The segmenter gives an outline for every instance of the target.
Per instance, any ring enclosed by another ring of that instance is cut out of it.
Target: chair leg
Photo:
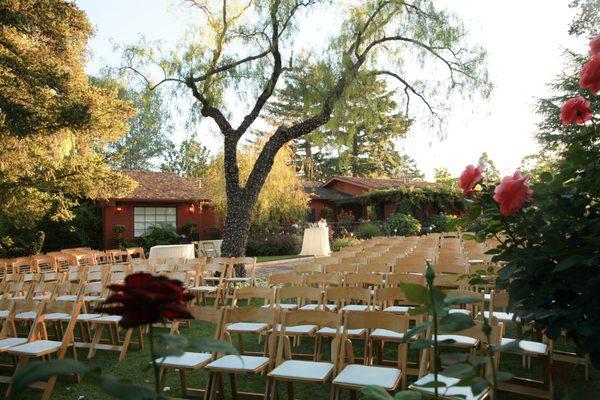
[[[204,400],[212,400],[213,396],[214,384],[215,373],[213,372],[209,372],[209,375],[207,383],[206,390],[205,388]]]
[[[15,373],[29,361],[29,357],[19,357],[19,360],[15,369]],[[6,397],[8,398],[11,396],[12,388],[12,379],[10,383],[6,393]]]
[[[226,400],[224,391],[223,374],[224,373],[218,373],[216,378],[218,387],[219,394],[218,398],[221,400]]]
[[[230,382],[231,390],[232,400],[238,400],[238,396],[236,379],[236,375],[232,373],[233,374],[229,374],[230,378]]]
[[[287,382],[287,396],[288,400],[294,400],[294,391],[293,382],[289,381],[291,382]]]
[[[126,332],[124,342],[123,340],[122,346],[119,357],[119,362],[121,362],[125,359],[126,353],[131,339],[132,331],[133,333],[133,328],[129,328]]]
[[[181,386],[182,395],[185,397],[187,397],[187,383],[184,369],[179,369],[180,382]]]
[[[165,368],[159,368],[159,389],[161,392],[165,385],[167,374],[167,369]]]
[[[103,324],[97,324],[96,327],[96,331],[93,339],[87,356],[88,360],[93,358],[95,356],[96,350],[96,345],[100,343],[100,342],[105,325]]]

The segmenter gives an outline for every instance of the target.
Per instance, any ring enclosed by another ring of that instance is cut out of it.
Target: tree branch
[[[428,108],[431,113],[432,114],[437,116],[437,113],[432,105],[428,102],[424,96],[420,93],[410,84],[403,78],[399,75],[390,71],[384,70],[380,70],[378,71],[373,71],[372,74],[377,75],[385,75],[390,76],[401,82],[404,86],[404,90],[407,97],[407,101],[406,114],[408,114],[408,103],[410,99],[408,92],[411,92],[422,100],[422,101]]]

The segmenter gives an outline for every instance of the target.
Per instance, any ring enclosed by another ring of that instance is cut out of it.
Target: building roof
[[[207,200],[211,200],[210,189],[198,178],[180,176],[175,173],[147,171],[139,170],[123,170],[121,172],[138,182],[137,188],[130,194],[122,198],[112,199],[116,200],[160,201],[186,202],[191,201]]]
[[[401,187],[415,187],[434,186],[435,184],[421,181],[410,178],[399,177],[383,178],[348,177],[337,176],[333,176],[321,186],[327,187],[332,181],[341,181],[365,188],[369,190],[374,190],[389,189]]]
[[[334,190],[323,186],[323,182],[313,181],[303,181],[303,187],[304,191],[311,199],[330,200],[334,201],[341,200],[352,197],[352,196],[345,193]]]

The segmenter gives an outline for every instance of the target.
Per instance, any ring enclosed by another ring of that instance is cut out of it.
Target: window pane
[[[134,207],[134,215],[143,215],[145,210],[143,207]]]
[[[169,214],[176,215],[176,208],[174,207],[168,207],[170,208],[166,208],[166,213]]]
[[[156,216],[154,215],[146,215],[145,221],[148,222],[152,222],[152,223],[156,221]]]
[[[156,215],[162,214],[166,214],[164,213],[166,212],[164,207],[159,207],[155,208]]]

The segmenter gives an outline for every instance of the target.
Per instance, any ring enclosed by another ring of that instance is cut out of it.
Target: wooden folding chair
[[[178,371],[180,380],[182,395],[185,397],[199,395],[203,395],[206,391],[203,389],[191,388],[187,386],[186,372],[193,372],[203,368],[215,359],[215,355],[210,353],[184,352],[183,354],[176,356],[157,357],[156,362],[159,367],[160,385],[160,390],[164,387],[167,375],[170,370]],[[188,310],[195,320],[215,324],[216,326],[214,338],[219,340],[221,331],[223,314],[221,309],[205,306],[189,306]]]
[[[244,355],[243,344],[238,349],[241,355],[225,355],[212,362],[205,367],[210,372],[205,396],[205,400],[213,400],[218,391],[222,399],[224,396],[223,375],[229,375],[231,384],[232,400],[238,397],[263,399],[265,395],[261,393],[246,393],[238,392],[237,388],[236,375],[243,374],[259,375],[268,371],[274,356],[274,335],[270,335],[265,342],[265,352],[261,355]],[[279,310],[274,308],[236,308],[224,307],[221,338],[231,343],[231,333],[240,333],[256,332],[256,326],[261,324],[263,332],[267,330],[279,321]]]
[[[336,287],[332,288],[329,288],[325,290],[324,304],[328,304],[332,302],[337,305],[341,311],[362,311],[373,310],[376,308],[372,303],[372,294],[371,290],[367,288],[349,287]]]
[[[223,284],[227,265],[219,263],[210,263],[203,266],[202,270],[196,275],[196,283],[191,287],[189,287],[189,291],[196,296],[196,303],[200,305],[201,301],[205,306],[207,297],[215,297],[214,306],[217,307],[222,300]]]
[[[376,288],[383,287],[384,285],[384,275],[380,274],[364,273],[350,273],[345,276],[344,280],[344,284],[348,287],[366,288],[373,290]]]
[[[39,330],[41,333],[38,341],[37,337],[24,344],[9,348],[7,353],[15,357],[18,357],[19,361],[15,370],[15,373],[26,364],[30,358],[36,358],[51,359],[54,354],[56,360],[63,360],[68,350],[73,348],[73,332],[77,316],[82,306],[81,302],[73,303],[69,309],[71,317],[65,329],[62,330],[62,339],[58,340],[48,340],[45,317],[52,313],[64,311],[64,303],[56,302],[46,303],[35,322],[36,327],[31,328],[35,331]],[[42,400],[46,400],[50,398],[54,389],[57,377],[53,376],[46,382],[35,383],[32,387],[43,390]],[[7,392],[7,398],[11,393],[12,385],[9,385]],[[74,349],[73,351],[74,356],[76,356]]]
[[[425,280],[424,275],[420,274],[410,274],[401,273],[397,274],[390,274],[386,276],[386,287],[398,287],[402,283],[409,283],[421,285],[423,286],[425,284]]]
[[[252,300],[257,299],[263,300],[263,308],[272,308],[275,300],[275,287],[241,287],[235,289],[233,296],[232,303],[232,307],[237,307],[240,300],[246,300],[246,305],[250,306]]]
[[[33,257],[33,262],[35,270],[39,273],[53,272],[57,272],[57,266],[55,261],[53,257],[46,255],[38,255]]]
[[[341,339],[339,368],[341,372],[333,379],[332,398],[338,400],[343,389],[355,392],[367,386],[374,385],[378,386],[389,392],[395,392],[400,386],[405,390],[407,383],[406,375],[407,363],[407,342],[398,342],[398,360],[395,368],[367,365],[372,358],[371,340],[367,340],[367,346],[363,365],[355,364],[355,360],[351,338],[348,333],[352,329],[362,328],[374,332],[380,330],[384,332],[393,332],[397,334],[402,334],[408,330],[408,320],[406,316],[381,312],[364,312],[357,311],[345,313]]]
[[[88,360],[93,358],[98,350],[105,350],[119,352],[118,362],[122,362],[125,358],[129,347],[132,343],[131,339],[135,329],[137,340],[134,344],[138,348],[143,349],[142,327],[130,328],[126,328],[123,340],[121,340],[120,335],[121,328],[119,324],[122,317],[118,315],[102,315],[88,320],[95,330],[93,338],[90,344],[82,344],[81,347],[89,347],[87,358]],[[109,338],[107,342],[102,339],[105,328],[108,328]]]
[[[301,274],[323,273],[323,266],[313,261],[312,263],[300,264],[294,265],[293,269],[295,273]]]
[[[306,276],[306,285],[309,286],[318,287],[324,289],[330,286],[341,286],[343,281],[343,276],[339,274],[335,273],[322,273],[320,274],[312,274]]]
[[[372,261],[365,265],[359,265],[357,272],[360,273],[387,274],[391,273],[392,266],[386,262],[382,262],[378,260],[376,261]]]
[[[298,290],[302,297],[301,298],[302,305],[299,310],[320,310],[337,311],[337,304],[330,304],[324,305],[324,293],[322,289],[315,287],[310,287],[304,286],[299,288],[295,288],[292,290]],[[286,294],[281,294],[289,296],[291,294],[292,288],[286,288]]]
[[[35,265],[32,257],[17,257],[12,262],[12,266],[13,272],[20,275],[25,274],[30,274],[36,272]]]
[[[304,276],[293,272],[291,273],[269,274],[268,281],[268,286],[272,287],[275,286],[299,286],[303,285],[304,281]]]
[[[358,267],[359,264],[351,263],[341,263],[339,264],[335,264],[325,265],[324,269],[325,273],[334,273],[341,274],[350,273],[354,273],[357,271]]]
[[[287,382],[287,391],[289,400],[294,398],[294,382],[323,384],[329,380],[331,376],[337,372],[337,366],[340,338],[340,329],[341,321],[340,314],[319,310],[302,310],[298,311],[285,311],[282,315],[282,324],[277,336],[277,345],[276,366],[267,376],[267,386],[264,399],[278,399],[278,382]],[[315,352],[312,360],[293,360],[291,351],[290,336],[294,334],[289,330],[302,325],[313,326],[332,329],[335,333],[331,346],[331,359],[328,363],[321,361],[321,347],[315,343]]]

